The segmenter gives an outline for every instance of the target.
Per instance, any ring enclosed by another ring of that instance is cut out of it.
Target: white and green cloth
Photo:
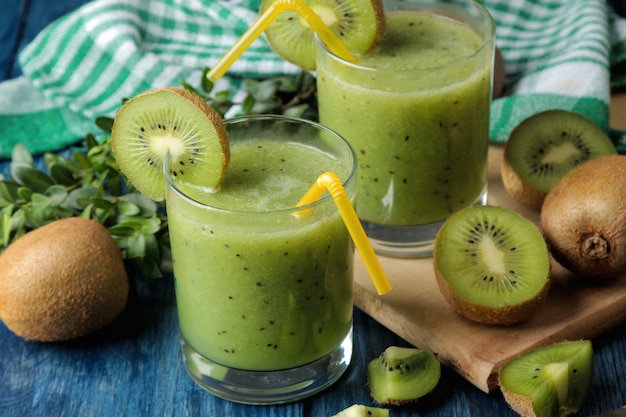
[[[183,80],[198,86],[203,68],[214,64],[257,18],[260,0],[95,0],[50,24],[18,57],[24,76],[0,83],[0,157],[8,157],[14,143],[25,143],[33,153],[59,150],[81,139],[87,133],[95,131],[94,119],[101,115],[113,116],[123,100],[145,90],[163,86],[180,86]],[[497,25],[497,43],[505,58],[507,70],[507,96],[495,101],[492,109],[491,140],[503,143],[513,127],[532,114],[550,108],[568,109],[584,114],[608,132],[610,88],[626,87],[626,21],[611,11],[605,0],[480,0],[492,13]],[[228,89],[236,93],[243,77],[263,78],[283,74],[295,74],[300,70],[279,58],[261,36],[218,83],[216,90]],[[620,132],[611,132],[619,151],[626,153],[626,135]]]

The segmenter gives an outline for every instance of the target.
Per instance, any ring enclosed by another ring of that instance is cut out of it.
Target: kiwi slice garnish
[[[546,195],[561,178],[575,167],[593,158],[604,155],[616,154],[616,149],[608,136],[592,121],[577,113],[564,110],[548,110],[534,115],[521,122],[511,133],[505,145],[501,169],[502,178],[505,189],[515,200],[532,209],[539,211]]]
[[[543,302],[549,289],[551,269],[548,250],[540,231],[531,221],[508,209],[494,206],[471,206],[455,213],[444,223],[437,235],[434,251],[434,267],[439,287],[446,300],[463,316],[478,323],[509,325],[528,319]]]
[[[355,404],[347,408],[334,415],[333,417],[389,417],[390,414],[388,409],[367,406],[359,404]]]
[[[586,340],[562,342],[535,349],[512,360],[503,367],[499,375],[499,383],[505,399],[514,410],[524,417],[561,417],[577,412],[585,401],[591,385],[593,370],[593,350],[591,342]]]
[[[367,373],[369,387],[372,398],[379,404],[400,404],[415,401],[429,393],[434,389],[439,381],[441,373],[440,364],[435,355],[431,351],[415,348],[390,346],[378,357],[368,364]]]
[[[163,168],[164,159],[169,156],[170,174],[178,180],[202,187],[213,189],[219,186],[228,165],[230,156],[227,133],[220,115],[208,104],[198,96],[182,88],[163,88],[142,93],[126,101],[115,116],[111,137],[111,146],[119,168],[133,186],[144,195],[157,201],[163,200],[165,193],[165,179]]]
[[[385,22],[382,1],[378,0],[301,0],[313,10],[347,48],[351,52],[355,54],[364,54],[370,50],[378,44],[383,35]],[[316,50],[317,44],[315,31],[308,24],[296,11],[287,10],[278,15],[265,31],[266,38],[274,51],[284,59],[307,70],[315,70]],[[264,12],[275,0],[263,0],[260,9],[260,13]]]

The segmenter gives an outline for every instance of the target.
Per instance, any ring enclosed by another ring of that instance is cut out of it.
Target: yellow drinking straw
[[[254,40],[260,36],[275,19],[279,14],[287,10],[291,10],[297,12],[309,25],[316,33],[328,48],[337,56],[351,62],[356,62],[356,59],[345,46],[312,9],[305,3],[301,0],[275,0],[259,17],[220,60],[211,69],[207,75],[208,79],[215,82],[222,76],[235,61],[251,45]]]
[[[384,294],[391,290],[391,286],[373,250],[358,218],[346,193],[337,175],[331,172],[327,172],[320,175],[314,183],[296,205],[298,207],[306,205],[318,200],[326,188],[331,195],[354,242],[356,247],[360,254],[379,295]],[[307,210],[303,210],[299,215],[304,215]]]

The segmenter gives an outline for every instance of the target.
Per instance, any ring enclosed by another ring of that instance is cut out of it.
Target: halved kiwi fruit
[[[594,122],[577,113],[564,110],[548,110],[534,115],[521,122],[512,132],[505,145],[501,169],[502,180],[506,191],[517,201],[525,206],[535,210],[540,210],[546,194],[565,174],[586,161],[599,156],[615,154],[616,150],[610,139]]]
[[[220,115],[209,105],[199,97],[182,88],[162,88],[142,93],[126,101],[115,116],[111,137],[111,147],[119,167],[130,183],[143,194],[156,201],[163,200],[165,193],[165,180],[163,170],[164,159],[168,157],[171,175],[194,185],[215,189],[220,183],[228,166],[230,155],[227,133]]]
[[[509,325],[528,319],[545,300],[549,287],[551,270],[548,250],[540,231],[531,221],[508,209],[494,206],[471,206],[455,213],[444,223],[437,235],[434,251],[434,266],[439,287],[446,300],[464,317],[480,323],[498,325]]]
[[[383,35],[385,22],[382,0],[296,0],[303,2],[313,10],[347,48],[351,52],[355,54],[364,54],[377,45]],[[315,70],[316,49],[317,45],[315,32],[301,16],[295,11],[288,10],[281,13],[269,26],[265,32],[266,37],[273,50],[284,59],[307,70]],[[260,9],[260,13],[264,12],[275,0],[263,0]]]
[[[499,373],[499,383],[505,399],[514,410],[524,417],[561,417],[574,413],[580,409],[586,398],[591,385],[593,372],[593,350],[591,342],[587,340],[579,340],[562,342],[539,348],[524,354],[506,364]]]
[[[355,404],[347,408],[334,415],[333,417],[389,417],[390,414],[388,409],[367,406],[359,404]]]
[[[367,373],[370,392],[374,400],[380,404],[400,404],[414,401],[424,396],[432,391],[438,383],[441,375],[440,363],[432,352],[416,348],[390,346],[378,357],[368,364]]]

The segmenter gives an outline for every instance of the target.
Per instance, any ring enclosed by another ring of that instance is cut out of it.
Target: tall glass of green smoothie
[[[212,394],[231,401],[254,404],[265,404],[295,401],[326,388],[341,376],[350,362],[352,344],[353,278],[353,243],[331,196],[327,193],[314,203],[295,208],[299,200],[322,173],[332,171],[340,178],[348,196],[353,200],[356,192],[356,157],[351,147],[342,137],[317,123],[280,116],[251,116],[226,120],[230,143],[231,161],[219,190],[208,190],[170,178],[166,167],[167,187],[166,203],[174,269],[177,306],[185,366],[193,380]]]
[[[357,65],[333,55],[320,41],[316,59],[320,122],[336,131],[348,140],[357,154],[359,168],[356,210],[376,252],[397,256],[430,256],[438,228],[451,214],[467,206],[487,203],[487,160],[495,30],[493,21],[487,10],[471,0],[384,0],[386,27],[381,44],[370,53],[360,56]]]

